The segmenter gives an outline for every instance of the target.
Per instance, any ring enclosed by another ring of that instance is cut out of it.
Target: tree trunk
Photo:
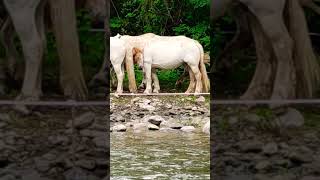
[[[308,29],[304,12],[300,4],[295,0],[287,0],[287,7],[286,18],[290,35],[294,42],[294,51],[293,57],[296,69],[296,76],[297,80],[296,91],[296,96],[299,98],[313,98],[315,90],[319,87],[320,77],[320,68],[313,50],[310,38],[308,33]]]
[[[57,43],[57,47],[60,60],[60,82],[64,92],[65,96],[73,98],[82,100],[87,98],[88,92],[85,82],[82,70],[81,60],[79,47],[79,43],[77,31],[76,17],[75,6],[75,2],[71,0],[50,0],[51,14],[53,28],[55,35]]]

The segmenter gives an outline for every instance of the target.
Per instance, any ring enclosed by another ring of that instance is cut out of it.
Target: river
[[[168,132],[155,131],[153,132],[139,133],[139,134],[130,132],[120,133],[111,133],[111,180],[146,180],[157,179],[188,180],[203,180],[210,179],[210,146],[209,136],[201,133],[187,133],[178,131]]]

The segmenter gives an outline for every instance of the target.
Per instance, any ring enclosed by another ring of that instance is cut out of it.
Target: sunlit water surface
[[[161,179],[184,180],[188,179],[193,180],[203,180],[210,179],[210,157],[209,136],[201,133],[164,132],[158,132],[136,133],[124,132],[126,133],[111,133],[111,180],[136,180]]]

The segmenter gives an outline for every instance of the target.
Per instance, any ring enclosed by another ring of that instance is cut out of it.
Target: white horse
[[[155,73],[155,68],[166,69],[175,69],[183,64],[187,64],[195,78],[196,84],[195,93],[201,93],[203,89],[202,79],[206,80],[205,81],[204,86],[208,87],[208,84],[205,67],[202,54],[203,49],[200,48],[198,42],[192,39],[188,38],[184,36],[178,36],[174,37],[166,37],[154,38],[149,44],[145,46],[144,50],[139,50],[143,56],[141,56],[136,60],[139,65],[143,69],[145,73],[146,83],[147,84],[144,93],[151,93],[152,89],[151,84],[152,79],[154,80],[155,88],[153,92],[157,93],[160,89],[159,83],[157,77]]]
[[[117,78],[117,87],[116,94],[121,94],[123,91],[123,86],[124,72],[125,68],[124,67],[124,59],[126,58],[128,54],[132,54],[133,56],[133,60],[136,65],[136,59],[141,59],[143,55],[137,48],[132,48],[132,43],[136,43],[136,44],[133,45],[137,45],[137,44],[136,41],[131,42],[126,39],[131,36],[123,36],[119,34],[115,35],[117,36],[111,37],[110,38],[110,57],[111,63],[114,68]],[[154,34],[149,33],[149,34],[142,35],[141,37],[146,38],[147,38],[153,35]],[[137,36],[137,37],[141,38],[138,36]]]
[[[117,78],[118,83],[117,84],[117,89],[116,93],[120,95],[123,91],[123,87],[124,71],[124,59],[126,54],[126,50],[125,41],[121,40],[119,34],[115,35],[117,36],[111,37],[110,38],[110,59],[115,71]]]

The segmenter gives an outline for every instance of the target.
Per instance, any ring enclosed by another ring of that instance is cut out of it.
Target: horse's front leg
[[[117,89],[116,93],[118,94],[121,94],[123,92],[123,88],[122,83],[123,85],[124,72],[122,68],[122,65],[120,64],[115,64],[114,67],[115,72],[117,76],[117,82],[118,80]]]
[[[152,69],[152,80],[154,83],[154,88],[153,92],[155,93],[159,93],[160,89],[159,81],[156,73],[156,69]]]
[[[146,94],[150,94],[152,91],[152,85],[151,72],[152,74],[151,70],[152,72],[151,64],[147,64],[147,66],[145,63],[144,67],[146,82],[146,88],[144,92]]]

